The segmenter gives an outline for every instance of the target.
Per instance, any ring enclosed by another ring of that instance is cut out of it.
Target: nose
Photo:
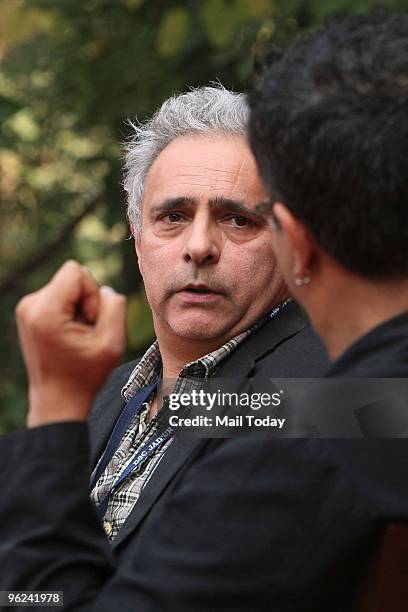
[[[185,233],[185,239],[183,257],[186,262],[192,262],[198,265],[217,263],[220,257],[221,249],[221,233],[215,221],[205,214],[201,215],[197,214],[189,225],[188,229]]]

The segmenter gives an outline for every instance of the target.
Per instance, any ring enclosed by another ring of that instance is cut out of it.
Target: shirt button
[[[104,529],[107,536],[109,537],[111,536],[113,531],[113,527],[111,523],[107,521],[104,521],[103,524]]]

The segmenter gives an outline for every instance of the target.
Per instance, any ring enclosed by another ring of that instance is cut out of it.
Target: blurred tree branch
[[[26,275],[31,273],[50,259],[60,247],[62,247],[79,223],[89,214],[90,214],[101,201],[102,195],[97,193],[84,207],[82,211],[63,226],[58,235],[35,253],[31,255],[15,269],[8,273],[4,278],[0,279],[0,297],[17,289]]]

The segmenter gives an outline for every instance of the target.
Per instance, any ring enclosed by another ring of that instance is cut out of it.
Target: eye
[[[169,212],[161,216],[161,220],[171,224],[176,223],[182,222],[184,220],[184,216],[180,213],[176,212]]]
[[[172,212],[174,213],[169,213],[167,217],[169,221],[174,222],[180,221],[181,219],[181,215],[178,213],[176,213]]]
[[[234,215],[227,218],[226,221],[229,222],[232,227],[241,228],[245,228],[252,227],[255,223],[250,219],[246,217],[238,215]]]
[[[235,219],[235,224],[240,227],[243,227],[251,224],[252,222],[248,219],[244,217],[241,216],[237,216],[233,219]]]

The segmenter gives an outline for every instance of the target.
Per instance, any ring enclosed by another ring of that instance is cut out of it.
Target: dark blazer
[[[292,301],[283,310],[254,333],[235,350],[231,356],[222,363],[216,375],[219,378],[234,378],[237,388],[243,379],[264,376],[279,378],[315,377],[324,375],[329,366],[327,354],[312,328],[307,323],[296,303]],[[113,543],[113,547],[117,548],[130,536],[134,537],[136,529],[164,489],[189,457],[199,442],[199,438],[176,437],[145,487],[137,503]],[[105,446],[117,419],[125,404],[120,392],[137,362],[136,360],[121,366],[114,371],[96,398],[89,421],[91,448],[91,464],[93,468]]]
[[[383,522],[408,518],[408,448],[405,440],[353,440],[240,438],[200,440],[155,497],[154,502],[122,536],[114,551],[109,545],[88,496],[88,431],[84,423],[59,423],[5,436],[0,442],[0,478],[3,486],[0,507],[0,590],[64,590],[65,609],[81,611],[200,612],[307,612],[348,612],[353,593]],[[405,351],[394,351],[394,361],[407,357]],[[148,496],[154,487],[151,481],[142,494]],[[257,363],[253,353],[248,361]]]

